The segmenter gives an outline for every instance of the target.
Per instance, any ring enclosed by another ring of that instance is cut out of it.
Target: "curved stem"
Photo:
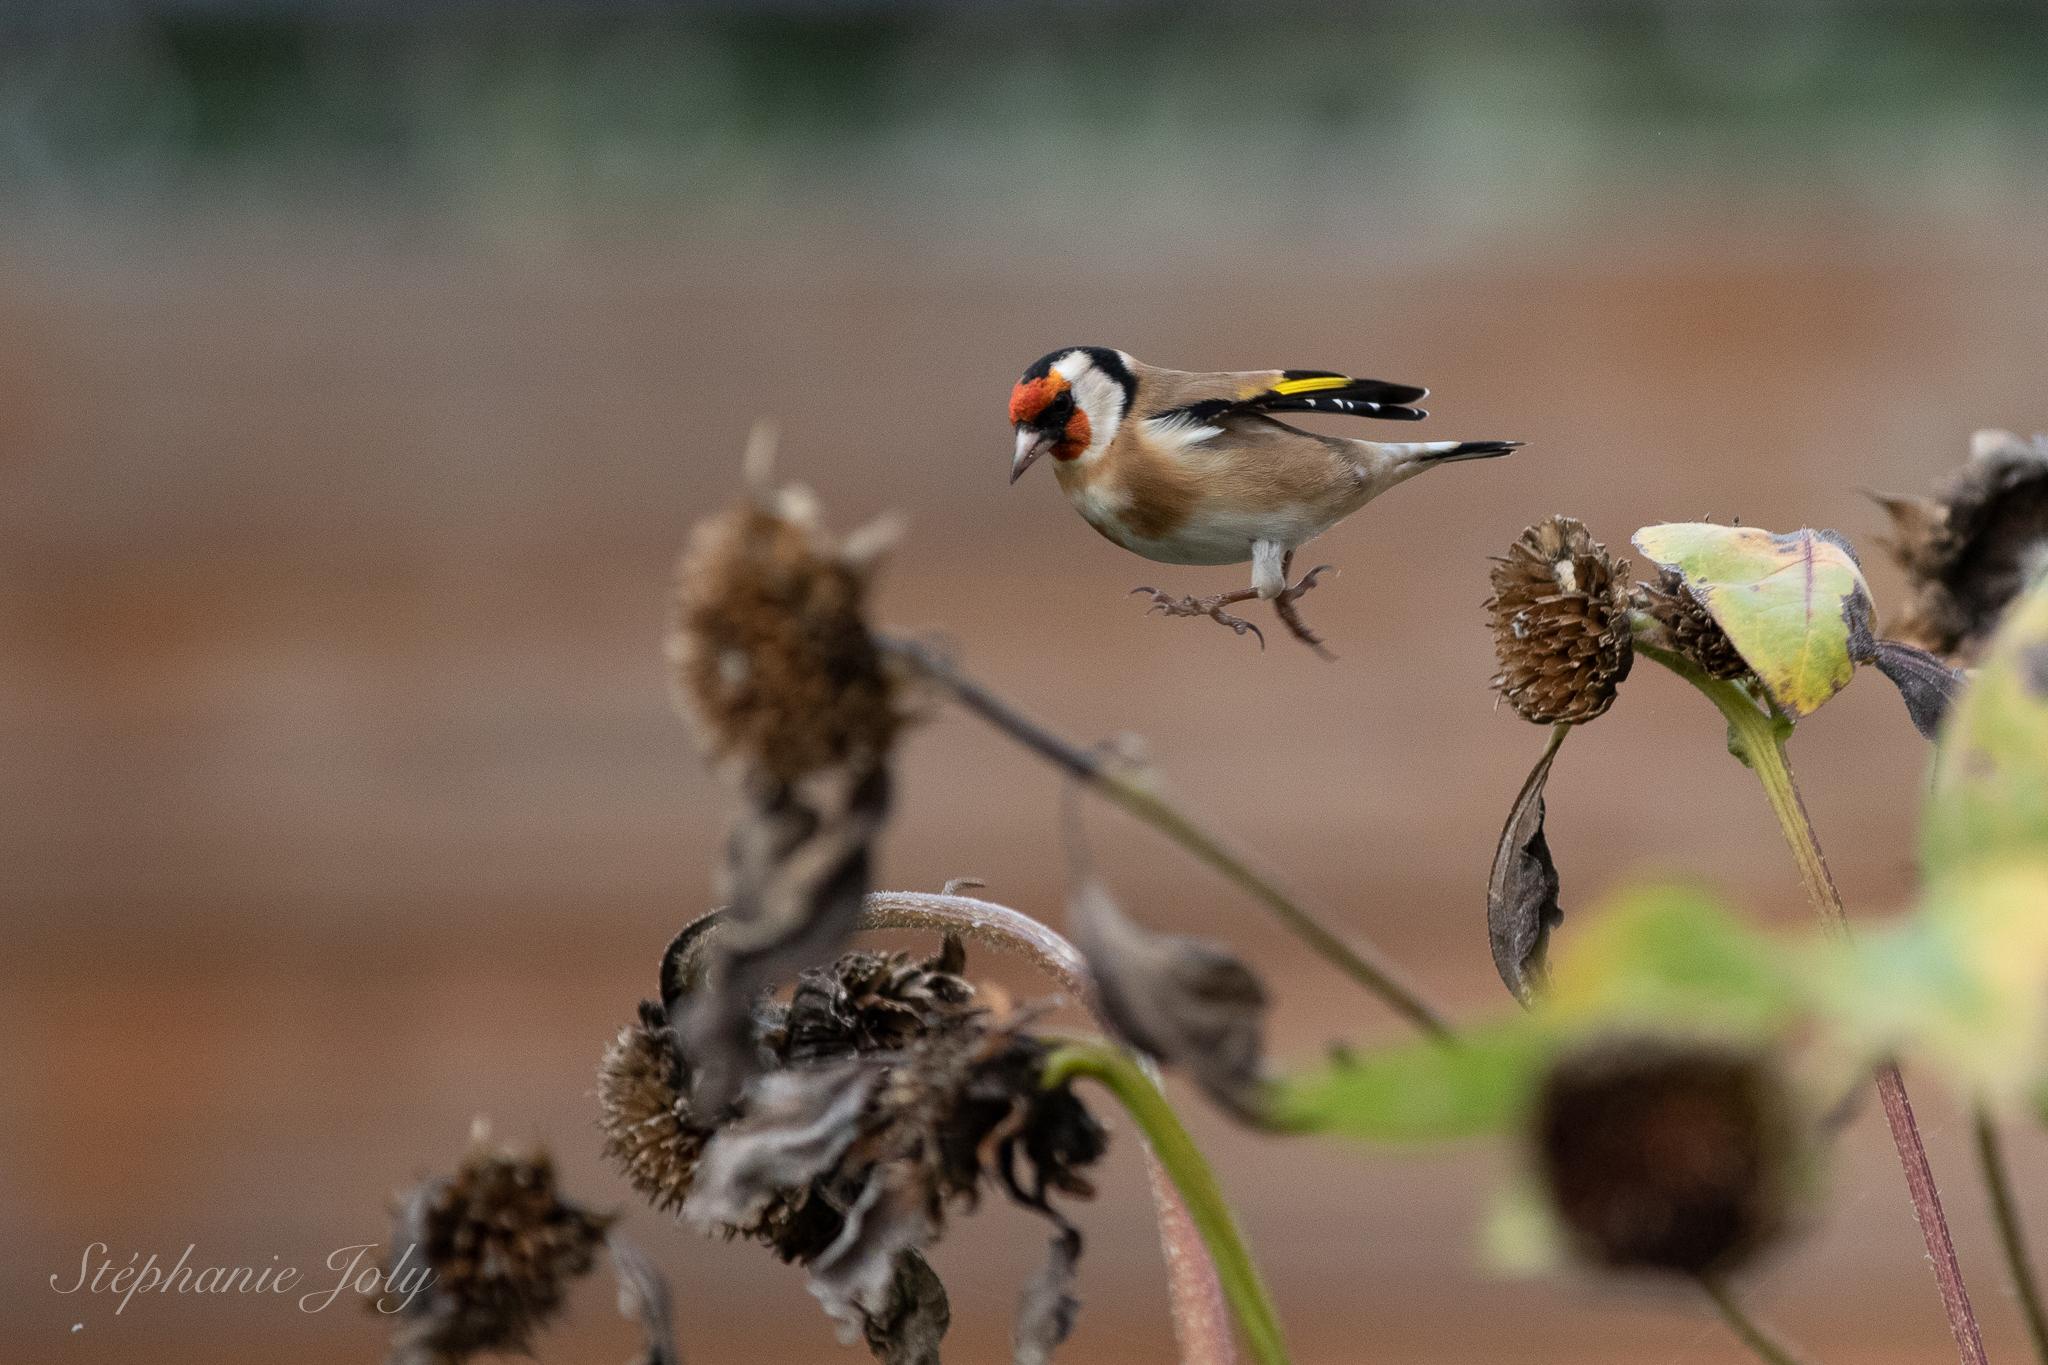
[[[1093,1012],[1093,997],[1086,961],[1070,941],[1049,926],[1011,907],[974,897],[953,894],[881,891],[868,893],[854,925],[855,932],[908,931],[954,934],[1000,951],[1020,954]],[[1146,1162],[1167,1277],[1178,1356],[1185,1365],[1234,1365],[1237,1359],[1230,1312],[1217,1268],[1174,1183],[1164,1175],[1159,1154],[1148,1144]],[[719,912],[713,911],[686,927],[678,939],[685,951],[665,966],[676,986],[687,987],[700,969],[703,948],[717,929]]]
[[[1171,801],[1132,766],[1083,749],[1044,729],[928,648],[913,642],[883,637],[880,645],[945,691],[960,704],[1131,815],[1148,824],[1253,897],[1317,953],[1425,1034],[1444,1039],[1452,1032],[1445,1017],[1398,977],[1375,950],[1345,941],[1277,885]]]
[[[1699,1283],[1727,1326],[1765,1365],[1801,1365],[1800,1357],[1751,1318],[1722,1280],[1702,1277]]]
[[[1275,1312],[1248,1249],[1210,1167],[1161,1093],[1126,1053],[1106,1045],[1072,1041],[1059,1047],[1047,1060],[1041,1080],[1048,1088],[1079,1076],[1093,1079],[1107,1088],[1131,1115],[1177,1190],[1220,1275],[1223,1289],[1255,1359],[1263,1365],[1285,1365],[1288,1359]]]
[[[2003,1151],[2003,1145],[1992,1115],[1981,1107],[1974,1114],[1975,1143],[1994,1218],[2015,1291],[2037,1360],[2048,1365],[2048,1316],[2037,1281]]]
[[[1733,682],[1714,680],[1684,659],[1638,642],[1638,649],[1686,679],[1713,701],[1729,723],[1730,749],[1755,772],[1801,874],[1807,897],[1829,933],[1846,937],[1848,926],[1843,905],[1793,777],[1778,724]],[[1903,1080],[1896,1063],[1887,1061],[1876,1068],[1875,1079],[1888,1127],[1899,1156],[1914,1214],[1934,1271],[1947,1319],[1963,1365],[1985,1365],[1986,1355],[1934,1177]]]

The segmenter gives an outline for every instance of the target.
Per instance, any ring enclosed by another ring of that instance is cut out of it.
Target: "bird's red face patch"
[[[1021,381],[1014,387],[1009,406],[1009,415],[1013,424],[1035,424],[1042,413],[1069,385],[1065,378],[1056,374],[1050,374],[1042,377]]]
[[[1009,403],[1012,424],[1033,427],[1055,438],[1049,452],[1058,460],[1070,460],[1078,457],[1092,442],[1092,429],[1087,417],[1076,402],[1068,379],[1055,372],[1041,377],[1024,380],[1015,386]]]

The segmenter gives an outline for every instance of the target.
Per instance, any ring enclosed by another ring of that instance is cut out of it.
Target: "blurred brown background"
[[[378,1358],[382,1326],[349,1302],[309,1316],[291,1300],[62,1297],[89,1242],[207,1264],[302,1265],[383,1235],[388,1192],[456,1158],[473,1114],[552,1145],[583,1199],[632,1203],[596,1153],[592,1068],[678,923],[704,909],[722,806],[669,707],[659,649],[672,556],[691,521],[733,495],[747,425],[780,420],[784,471],[818,487],[837,525],[900,508],[912,521],[880,604],[888,623],[946,634],[975,671],[1072,737],[1139,733],[1185,799],[1467,1017],[1507,1006],[1483,946],[1483,881],[1495,834],[1541,737],[1490,700],[1485,565],[1530,520],[1565,510],[1618,547],[1642,522],[1700,517],[1839,528],[1861,544],[1881,604],[1897,593],[1862,486],[1914,490],[1960,459],[1974,427],[2048,427],[2048,119],[2037,81],[2048,38],[2030,9],[1478,5],[1189,16],[1139,7],[529,7],[176,5],[27,9],[0,30],[0,1031],[0,1359],[332,1363]],[[1006,390],[1028,360],[1064,343],[1109,343],[1170,365],[1344,367],[1434,387],[1432,434],[1527,439],[1516,459],[1443,471],[1379,502],[1314,549],[1343,570],[1306,604],[1342,662],[1143,614],[1131,586],[1234,587],[1241,572],[1145,565],[1093,536],[1040,475],[1007,489]],[[1478,1266],[1478,1226],[1513,1154],[1483,1147],[1426,1158],[1247,1138],[1190,1101],[1191,1118],[1239,1206],[1303,1361],[1725,1362],[1745,1358],[1694,1299],[1574,1280],[1499,1281]],[[1705,878],[1762,918],[1799,925],[1804,905],[1768,814],[1700,702],[1652,670],[1560,760],[1549,823],[1571,910],[1646,872]],[[1940,1361],[1951,1351],[1875,1107],[1844,1136],[1827,1216],[1751,1289],[1757,1307],[1825,1362]],[[880,880],[919,889],[972,873],[998,898],[1058,921],[1063,890],[1055,778],[969,719],[945,713],[911,739]],[[1793,753],[1852,912],[1876,917],[1907,905],[1922,746],[1889,688],[1866,678],[1802,729]],[[1398,1029],[1231,891],[1143,830],[1095,811],[1097,853],[1133,911],[1233,943],[1278,990],[1282,1057]],[[632,1209],[630,1226],[674,1278],[690,1360],[848,1360],[793,1270]],[[1159,1259],[1129,1134],[1091,1207],[1073,1363],[1170,1359]],[[1043,1247],[1037,1226],[996,1207],[957,1223],[937,1259],[956,1300],[952,1359],[1002,1359],[1014,1291]],[[1951,1098],[1924,1083],[1918,1097],[1994,1357],[2023,1354]],[[630,1339],[595,1282],[538,1350],[543,1362],[623,1359]],[[2019,1138],[2026,1205],[2048,1226],[2048,1144]]]

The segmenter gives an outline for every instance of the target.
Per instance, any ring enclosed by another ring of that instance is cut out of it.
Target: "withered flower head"
[[[444,1365],[480,1352],[527,1351],[534,1331],[559,1312],[569,1282],[591,1270],[611,1220],[564,1200],[557,1189],[552,1162],[544,1152],[519,1153],[493,1146],[479,1133],[456,1174],[424,1183],[403,1200],[394,1240],[396,1248],[412,1247],[419,1262],[433,1272],[431,1281],[404,1308],[390,1359],[399,1365]]]
[[[736,757],[786,783],[843,762],[873,762],[887,751],[902,720],[895,682],[865,624],[864,607],[875,553],[869,537],[857,536],[838,546],[821,529],[809,494],[788,488],[745,498],[697,527],[679,564],[675,622],[669,643],[680,703],[714,757]]]
[[[689,1192],[710,1128],[698,1123],[692,1110],[677,1041],[659,1002],[644,1001],[635,1023],[622,1029],[600,1062],[599,1081],[600,1127],[604,1135],[604,1154],[619,1166],[633,1188],[661,1211],[678,1209]]]
[[[1892,535],[1882,542],[1907,574],[1911,597],[1886,633],[1963,666],[1971,665],[2005,609],[2032,578],[2048,568],[2048,439],[2037,435],[2031,442],[2004,431],[1980,431],[1973,436],[1970,461],[1944,479],[1933,498],[1876,496],[1893,521]]]
[[[754,494],[698,527],[681,562],[671,653],[679,696],[732,791],[736,804],[718,884],[727,902],[726,924],[690,1011],[674,1021],[688,1042],[695,1100],[709,1110],[733,1102],[755,1068],[752,1002],[771,985],[830,956],[848,932],[868,886],[871,848],[890,804],[889,749],[903,719],[895,679],[863,618],[870,567],[890,532],[876,527],[834,545],[820,529],[813,500],[799,488],[771,489],[758,469]]]
[[[1576,519],[1557,515],[1526,530],[1492,569],[1493,596],[1489,601],[1499,672],[1492,683],[1523,718],[1541,724],[1580,723],[1596,718],[1610,707],[1634,659],[1628,617],[1627,561],[1614,561]]]
[[[939,1029],[954,1017],[977,1008],[974,987],[960,975],[965,963],[964,944],[950,935],[938,956],[920,962],[903,953],[850,952],[828,968],[804,971],[778,1024],[764,1035],[763,1042],[785,1062],[795,1064],[857,1053],[892,1051]]]
[[[1638,583],[1635,588],[1635,604],[1661,626],[1671,649],[1704,671],[1711,679],[1730,680],[1744,676],[1752,670],[1723,629],[1707,612],[1676,570],[1660,567],[1657,583]]]
[[[1786,1226],[1797,1146],[1791,1102],[1768,1059],[1707,1044],[1638,1037],[1606,1040],[1561,1057],[1544,1082],[1534,1113],[1533,1152],[1555,1210],[1585,1257],[1606,1267],[1705,1274],[1729,1271],[1769,1244]]]
[[[933,1361],[947,1318],[943,1289],[922,1258],[953,1206],[973,1206],[987,1180],[1057,1224],[1062,1248],[1071,1229],[1049,1203],[1048,1193],[1093,1194],[1082,1171],[1104,1152],[1105,1132],[1067,1086],[1046,1090],[1038,1083],[1051,1045],[1027,1032],[1028,1014],[998,1015],[963,976],[965,949],[952,938],[934,958],[857,951],[803,973],[787,1005],[764,1004],[756,1012],[764,1066],[737,1103],[706,1124],[689,1107],[687,1072],[661,1006],[649,1003],[608,1053],[600,1077],[607,1152],[645,1197],[712,1231],[758,1240],[810,1271],[813,1291],[848,1334],[865,1334],[878,1359],[905,1363]],[[1030,1321],[1043,1334],[1071,1317],[1040,1312]]]

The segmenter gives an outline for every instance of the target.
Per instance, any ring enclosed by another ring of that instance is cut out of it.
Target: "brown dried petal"
[[[895,1298],[900,1258],[921,1254],[936,1238],[938,1227],[930,1211],[927,1190],[914,1167],[906,1162],[891,1162],[873,1168],[845,1215],[840,1236],[810,1263],[810,1291],[839,1324],[842,1342],[866,1334],[870,1321],[890,1319],[900,1307]]]
[[[1260,981],[1243,962],[1216,946],[1186,937],[1151,933],[1125,915],[1098,882],[1085,881],[1076,889],[1070,911],[1074,940],[1088,962],[1100,1010],[1125,1042],[1169,1066],[1185,1068],[1211,1099],[1242,1120],[1256,1121],[1263,1102],[1263,1020],[1268,1001]]]
[[[1068,1226],[1051,1238],[1046,1262],[1022,1292],[1013,1331],[1013,1365],[1047,1365],[1055,1349],[1071,1334],[1080,1305],[1073,1292],[1082,1239],[1077,1231]]]
[[[888,1311],[882,1315],[866,1314],[862,1328],[871,1355],[885,1365],[939,1365],[942,1340],[950,1325],[950,1305],[943,1283],[922,1255],[913,1250],[898,1255]]]
[[[1971,460],[1944,480],[1932,499],[1876,495],[1892,519],[1892,536],[1883,542],[1907,574],[1911,596],[1887,633],[1963,666],[1971,665],[2012,598],[2048,563],[2048,438],[2037,436],[2030,442],[2005,431],[1980,431],[1973,437]]]
[[[1517,999],[1528,1005],[1547,974],[1546,952],[1549,933],[1564,917],[1559,901],[1560,881],[1544,833],[1545,806],[1543,794],[1555,755],[1568,729],[1557,729],[1519,792],[1498,843],[1488,887],[1487,909],[1490,950],[1499,975]]]
[[[1522,717],[1536,723],[1584,723],[1607,711],[1632,664],[1633,652],[1628,615],[1627,561],[1614,561],[1577,520],[1559,516],[1528,528],[1491,571],[1493,595],[1488,601],[1499,671],[1492,683]]]
[[[617,1307],[621,1316],[642,1327],[643,1348],[631,1365],[681,1365],[681,1356],[676,1346],[671,1292],[665,1278],[639,1249],[614,1234],[606,1240],[617,1288]]]
[[[1555,1209],[1585,1257],[1611,1267],[1716,1275],[1731,1271],[1777,1236],[1786,1224],[1796,1139],[1790,1102],[1774,1067],[1764,1057],[1707,1044],[1624,1037],[1600,1042],[1560,1058],[1544,1082],[1534,1115],[1534,1154]]]
[[[1934,740],[1940,723],[1953,701],[1960,695],[1964,682],[1962,675],[1925,650],[1893,640],[1879,640],[1872,643],[1870,660],[1899,690],[1914,726],[1925,739]]]
[[[721,1129],[704,1151],[695,1186],[682,1208],[683,1217],[706,1229],[750,1226],[788,1191],[800,1190],[828,1174],[860,1133],[857,1124],[878,1079],[877,1069],[859,1061],[765,1073],[749,1087],[745,1117]]]

